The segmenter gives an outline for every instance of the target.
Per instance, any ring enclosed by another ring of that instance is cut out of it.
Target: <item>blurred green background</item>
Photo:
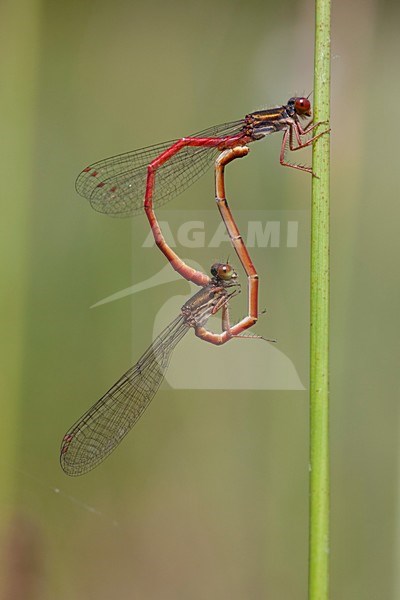
[[[2,283],[1,308],[2,434],[0,438],[1,504],[4,598],[32,600],[131,599],[304,599],[307,594],[308,460],[308,391],[229,390],[230,362],[221,358],[222,390],[173,390],[166,384],[132,434],[106,462],[85,477],[69,480],[58,466],[59,440],[71,424],[134,362],[151,342],[155,315],[167,300],[176,296],[176,313],[191,290],[184,281],[168,283],[89,311],[94,302],[158,273],[165,264],[160,253],[141,248],[148,227],[144,216],[123,220],[98,215],[74,191],[74,179],[84,166],[107,156],[180,136],[284,102],[293,94],[308,94],[312,88],[313,38],[313,4],[292,2],[162,2],[95,1],[43,2],[2,0],[0,18],[2,216],[1,221]],[[331,422],[332,454],[332,597],[345,600],[400,599],[398,306],[399,302],[399,179],[395,164],[399,135],[398,102],[399,10],[395,2],[358,1],[333,5],[332,55],[332,297]],[[230,167],[227,183],[232,208],[302,215],[297,249],[256,249],[255,261],[262,280],[261,306],[269,309],[256,328],[261,335],[279,338],[278,350],[290,358],[306,388],[308,375],[309,226],[310,180],[306,175],[278,167],[279,135],[252,146],[250,156]],[[212,170],[200,182],[165,208],[196,220],[198,211],[213,211]],[[183,254],[206,268],[214,259],[226,259],[224,249],[186,250]],[[181,369],[203,371],[202,363],[189,353]],[[237,319],[244,310],[243,297],[232,309]],[[269,346],[254,341],[267,360]]]

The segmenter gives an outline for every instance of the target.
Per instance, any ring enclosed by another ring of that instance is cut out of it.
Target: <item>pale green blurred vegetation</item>
[[[313,3],[80,1],[56,2],[2,0],[0,16],[1,132],[2,371],[1,522],[9,598],[51,600],[158,599],[300,600],[307,596],[308,425],[307,391],[199,391],[162,389],[133,433],[103,465],[83,478],[68,479],[58,464],[59,441],[68,427],[134,362],[151,341],[154,316],[168,297],[190,293],[185,282],[173,282],[89,311],[89,307],[102,298],[156,274],[165,264],[159,252],[143,251],[135,233],[148,226],[144,218],[116,220],[95,213],[74,191],[74,178],[87,163],[237,118],[255,109],[284,102],[293,94],[312,90]],[[358,2],[333,4],[332,235],[332,349],[331,378],[332,498],[332,598],[343,600],[400,599],[399,450],[399,237],[398,106],[399,7],[393,2]],[[262,335],[279,338],[279,349],[293,361],[304,384],[308,376],[308,246],[303,227],[301,244],[292,254],[272,249],[255,252],[262,283],[261,306],[269,309],[257,328]],[[227,186],[233,207],[260,210],[310,211],[310,181],[306,175],[278,167],[279,135],[253,146],[249,157],[230,168]],[[170,204],[165,210],[207,210],[213,204],[212,171],[200,183]],[[184,253],[204,265],[219,257],[209,250]],[[229,378],[229,364],[221,363],[221,378]]]

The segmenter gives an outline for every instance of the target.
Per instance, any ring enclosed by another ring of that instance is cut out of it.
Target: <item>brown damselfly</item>
[[[228,301],[240,291],[236,273],[228,263],[215,263],[211,268],[211,277],[208,284],[204,286],[183,305],[180,313],[163,331],[154,341],[134,366],[129,369],[72,427],[63,438],[60,456],[61,466],[68,475],[75,476],[84,474],[98,465],[110,454],[132,428],[148,406],[162,383],[173,349],[189,330],[193,328],[196,336],[212,344],[221,345],[235,337],[259,337],[242,335],[245,329],[241,323],[231,326],[229,320]],[[207,320],[220,310],[222,314],[222,333],[216,334],[206,329]]]

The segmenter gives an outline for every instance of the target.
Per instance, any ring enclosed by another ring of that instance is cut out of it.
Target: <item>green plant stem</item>
[[[329,349],[329,137],[328,133],[316,141],[313,150],[313,170],[317,177],[313,177],[312,194],[311,257],[311,328],[310,351],[310,526],[309,549],[309,600],[327,600],[329,596],[329,403],[328,395],[329,389],[328,367]],[[318,128],[319,133],[328,127],[330,112],[330,0],[316,0],[314,100],[314,122],[327,122]]]

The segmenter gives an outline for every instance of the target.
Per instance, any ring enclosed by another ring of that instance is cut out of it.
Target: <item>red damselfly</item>
[[[292,97],[285,105],[251,113],[243,119],[210,128],[194,135],[123,154],[97,162],[83,170],[76,180],[76,190],[89,200],[94,209],[115,216],[127,216],[136,214],[144,209],[151,227],[156,244],[168,259],[173,268],[185,278],[199,285],[207,285],[207,276],[188,267],[167,244],[155,216],[154,209],[180,193],[200,177],[209,167],[213,159],[220,153],[215,166],[217,203],[232,242],[248,277],[249,285],[249,313],[254,323],[257,319],[258,287],[258,276],[226,202],[224,186],[224,168],[227,163],[248,153],[248,144],[274,132],[283,131],[280,158],[280,164],[312,173],[311,168],[286,161],[286,150],[295,151],[308,146],[327,131],[312,137],[308,136],[319,124],[311,124],[311,103],[307,97]]]
[[[129,152],[99,161],[84,169],[78,177],[76,183],[77,192],[89,200],[94,210],[116,216],[128,216],[136,214],[152,205],[159,206],[181,193],[199,178],[210,166],[217,154],[223,150],[237,146],[244,146],[279,131],[284,131],[280,154],[280,164],[311,173],[311,168],[286,161],[286,150],[295,151],[308,146],[326,131],[308,139],[308,135],[321,123],[311,124],[311,103],[307,97],[293,97],[284,105],[251,113],[243,119],[215,126],[189,136]]]

